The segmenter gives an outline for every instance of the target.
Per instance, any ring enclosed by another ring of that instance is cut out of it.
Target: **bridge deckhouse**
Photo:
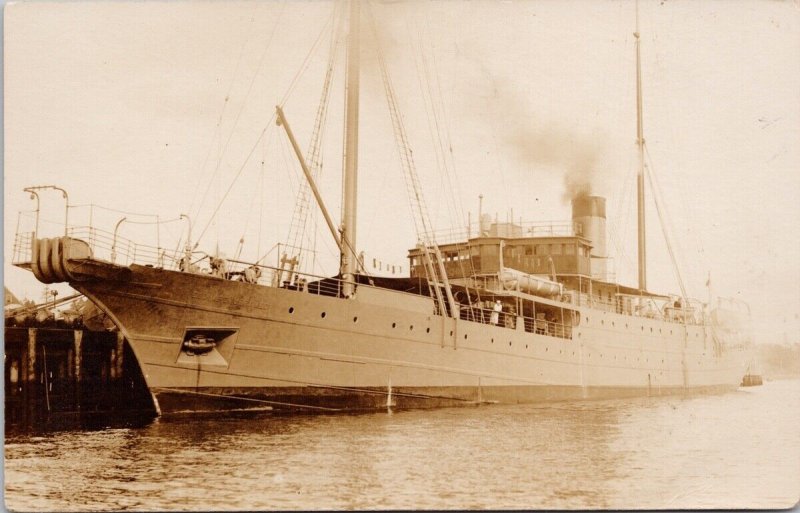
[[[583,237],[574,236],[477,237],[461,242],[440,245],[440,250],[448,277],[456,279],[479,275],[496,273],[503,268],[512,268],[523,273],[547,276],[562,275],[582,276],[586,280],[591,279],[591,241]],[[409,249],[411,277],[426,277],[422,248]]]
[[[508,290],[499,283],[501,273],[510,270],[558,283],[572,295],[568,298],[561,298],[574,304],[631,314],[635,309],[635,297],[655,295],[617,284],[609,274],[608,257],[606,246],[606,222],[605,199],[598,196],[580,196],[572,200],[572,220],[560,223],[519,224],[512,222],[492,222],[484,217],[479,223],[477,236],[448,241],[438,245],[450,283],[472,287]],[[410,274],[412,278],[425,279],[427,275],[421,246],[409,250]]]

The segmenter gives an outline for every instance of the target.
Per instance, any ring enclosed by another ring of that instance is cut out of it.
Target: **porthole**
[[[288,310],[289,314],[292,314],[294,311],[294,307],[290,307]]]
[[[323,320],[326,316],[326,312],[322,312],[321,314],[321,318],[323,318]]]
[[[392,328],[396,328],[396,323],[393,322],[392,324]]]
[[[353,319],[353,322],[356,323],[358,322],[358,318],[356,315]]]

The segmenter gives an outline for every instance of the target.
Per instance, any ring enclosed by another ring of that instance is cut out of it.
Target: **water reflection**
[[[264,413],[161,418],[138,427],[12,435],[6,441],[6,492],[9,508],[31,510],[120,509],[181,510],[489,508],[631,508],[740,507],[788,505],[800,479],[800,439],[792,423],[800,409],[800,382],[770,383],[758,391],[692,398],[660,398],[518,406],[500,406],[350,415],[293,416]]]

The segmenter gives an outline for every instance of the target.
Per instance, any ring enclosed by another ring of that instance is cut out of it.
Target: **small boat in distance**
[[[184,252],[171,256],[163,248],[132,244],[120,249],[117,235],[91,226],[66,226],[64,237],[40,238],[37,229],[17,233],[13,264],[29,270],[43,283],[68,282],[110,317],[126,337],[140,365],[158,411],[278,409],[319,412],[369,409],[430,407],[727,391],[738,388],[749,360],[750,341],[746,334],[747,307],[735,302],[704,304],[680,294],[664,295],[647,290],[644,215],[645,176],[639,38],[636,31],[637,98],[639,286],[624,286],[610,279],[606,267],[606,203],[603,197],[580,193],[572,198],[572,218],[562,224],[499,222],[479,212],[478,229],[446,241],[435,239],[385,61],[379,62],[419,240],[409,252],[408,276],[382,276],[368,272],[355,239],[358,161],[360,0],[349,0],[343,184],[344,203],[340,230],[329,214],[315,182],[316,158],[302,153],[280,105],[275,117],[288,139],[340,253],[340,270],[336,276],[318,276],[298,271],[296,255],[286,254],[276,267],[197,253],[188,236]]]

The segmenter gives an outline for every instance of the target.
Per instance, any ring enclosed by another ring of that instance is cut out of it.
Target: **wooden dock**
[[[156,415],[153,403],[134,355],[121,333],[42,327],[17,328],[5,327],[5,429],[62,428],[144,421],[148,422]]]

